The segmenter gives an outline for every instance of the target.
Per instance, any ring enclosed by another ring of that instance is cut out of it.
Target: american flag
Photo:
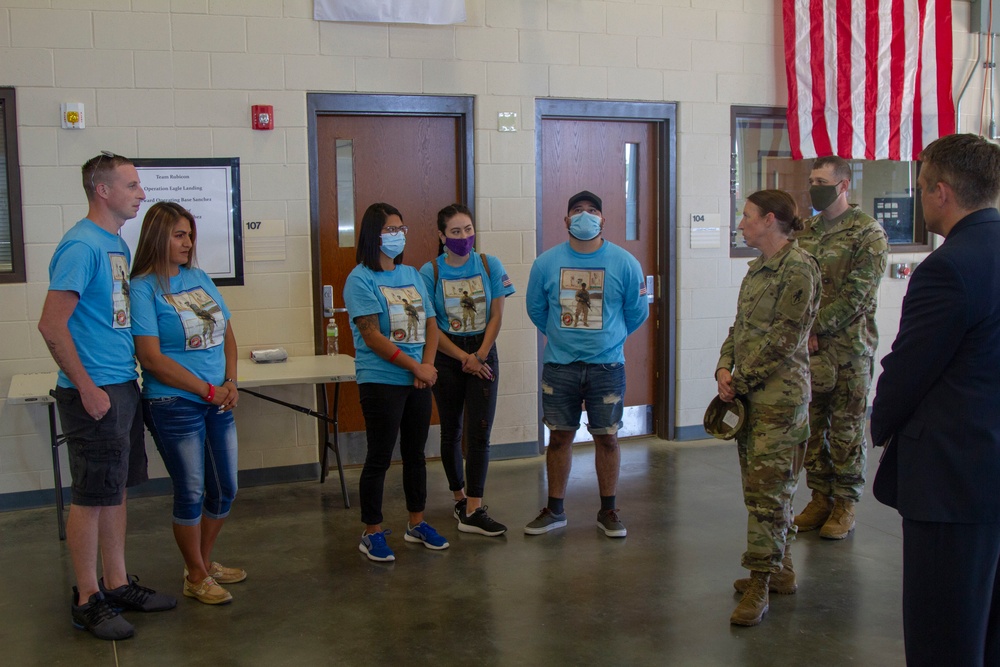
[[[513,284],[511,280],[508,275],[509,274],[504,273],[501,278],[503,287],[509,287]]]
[[[955,112],[952,97],[952,19],[951,0],[783,0],[783,23],[788,95],[788,126],[792,155],[796,159],[837,154],[843,158],[913,160],[931,140],[955,132]]]

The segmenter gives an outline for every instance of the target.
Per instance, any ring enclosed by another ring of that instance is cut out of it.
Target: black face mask
[[[824,210],[835,202],[839,195],[837,191],[837,185],[812,185],[809,191],[811,201],[811,205],[814,210],[820,211]]]

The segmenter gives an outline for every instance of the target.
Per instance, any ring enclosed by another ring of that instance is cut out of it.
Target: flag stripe
[[[935,42],[936,50],[932,56],[936,69],[936,111],[938,118],[936,136],[943,136],[955,131],[956,116],[955,108],[952,99],[952,77],[953,43],[951,4],[938,0],[935,4]],[[924,142],[925,146],[933,140],[932,138]],[[946,66],[942,67],[943,62]]]
[[[832,151],[826,119],[827,98],[826,81],[827,69],[824,39],[825,35],[824,24],[824,0],[808,0],[810,4],[810,20],[808,32],[811,56],[812,102],[811,108],[813,140],[814,149],[821,155],[830,155]]]
[[[866,53],[865,62],[866,76],[865,80],[866,102],[864,122],[865,126],[865,138],[864,159],[875,159],[876,131],[876,117],[878,110],[878,100],[879,96],[878,83],[879,41],[878,0],[867,0],[865,9],[866,21],[865,37]]]
[[[837,106],[838,114],[837,137],[837,155],[853,153],[853,145],[852,138],[853,132],[850,120],[853,116],[851,96],[852,88],[852,75],[853,66],[852,57],[853,51],[851,47],[852,33],[850,29],[852,9],[852,0],[837,0],[835,24],[837,28]]]
[[[937,137],[954,132],[955,112],[952,97],[952,0],[783,0],[784,53],[788,92],[788,130],[794,159],[834,154],[847,158],[915,160],[924,146]]]
[[[791,2],[785,2],[783,8],[783,23],[785,27],[785,54],[786,76],[788,84],[788,102],[787,123],[793,159],[797,160],[802,158],[800,143],[799,106],[799,81],[796,72],[796,47],[797,37],[795,3]]]

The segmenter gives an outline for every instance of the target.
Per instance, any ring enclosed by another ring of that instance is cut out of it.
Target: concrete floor
[[[618,503],[630,536],[613,541],[594,527],[598,501],[591,446],[577,446],[567,502],[569,526],[544,536],[524,536],[522,528],[546,502],[543,458],[493,462],[486,497],[492,515],[512,529],[499,539],[458,533],[441,463],[430,461],[427,519],[451,541],[451,549],[437,553],[403,541],[405,518],[399,467],[390,470],[386,490],[386,526],[398,560],[393,564],[370,563],[356,548],[362,528],[358,509],[344,510],[335,476],[327,483],[307,482],[242,489],[217,546],[216,560],[248,569],[248,581],[228,587],[235,599],[229,606],[212,607],[181,597],[182,561],[171,537],[169,497],[142,498],[129,503],[128,563],[144,584],[179,596],[178,608],[161,614],[126,614],[136,627],[136,637],[120,642],[102,642],[70,626],[71,568],[65,544],[58,541],[52,508],[0,514],[0,650],[5,665],[485,665],[880,665],[904,665],[901,618],[901,526],[897,514],[867,496],[859,508],[856,534],[841,542],[822,541],[816,532],[801,535],[794,552],[801,586],[795,596],[772,596],[770,612],[757,628],[734,628],[727,621],[737,601],[731,580],[746,574],[739,566],[745,527],[735,446],[712,441],[690,445],[643,439],[623,444]],[[347,471],[353,504],[357,504],[358,468]],[[799,509],[809,496],[800,490]]]

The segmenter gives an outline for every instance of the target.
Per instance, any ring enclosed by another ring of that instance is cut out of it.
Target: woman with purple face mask
[[[437,218],[440,242],[438,258],[424,265],[420,271],[429,292],[433,294],[438,326],[441,332],[435,364],[439,378],[433,389],[441,422],[441,458],[456,503],[455,514],[460,531],[491,536],[503,535],[507,528],[491,518],[482,502],[489,460],[489,440],[496,410],[499,368],[495,342],[501,327],[504,299],[516,291],[498,258],[474,252],[475,232],[471,211],[459,203],[441,209]],[[463,471],[463,423],[468,423],[467,444]]]

